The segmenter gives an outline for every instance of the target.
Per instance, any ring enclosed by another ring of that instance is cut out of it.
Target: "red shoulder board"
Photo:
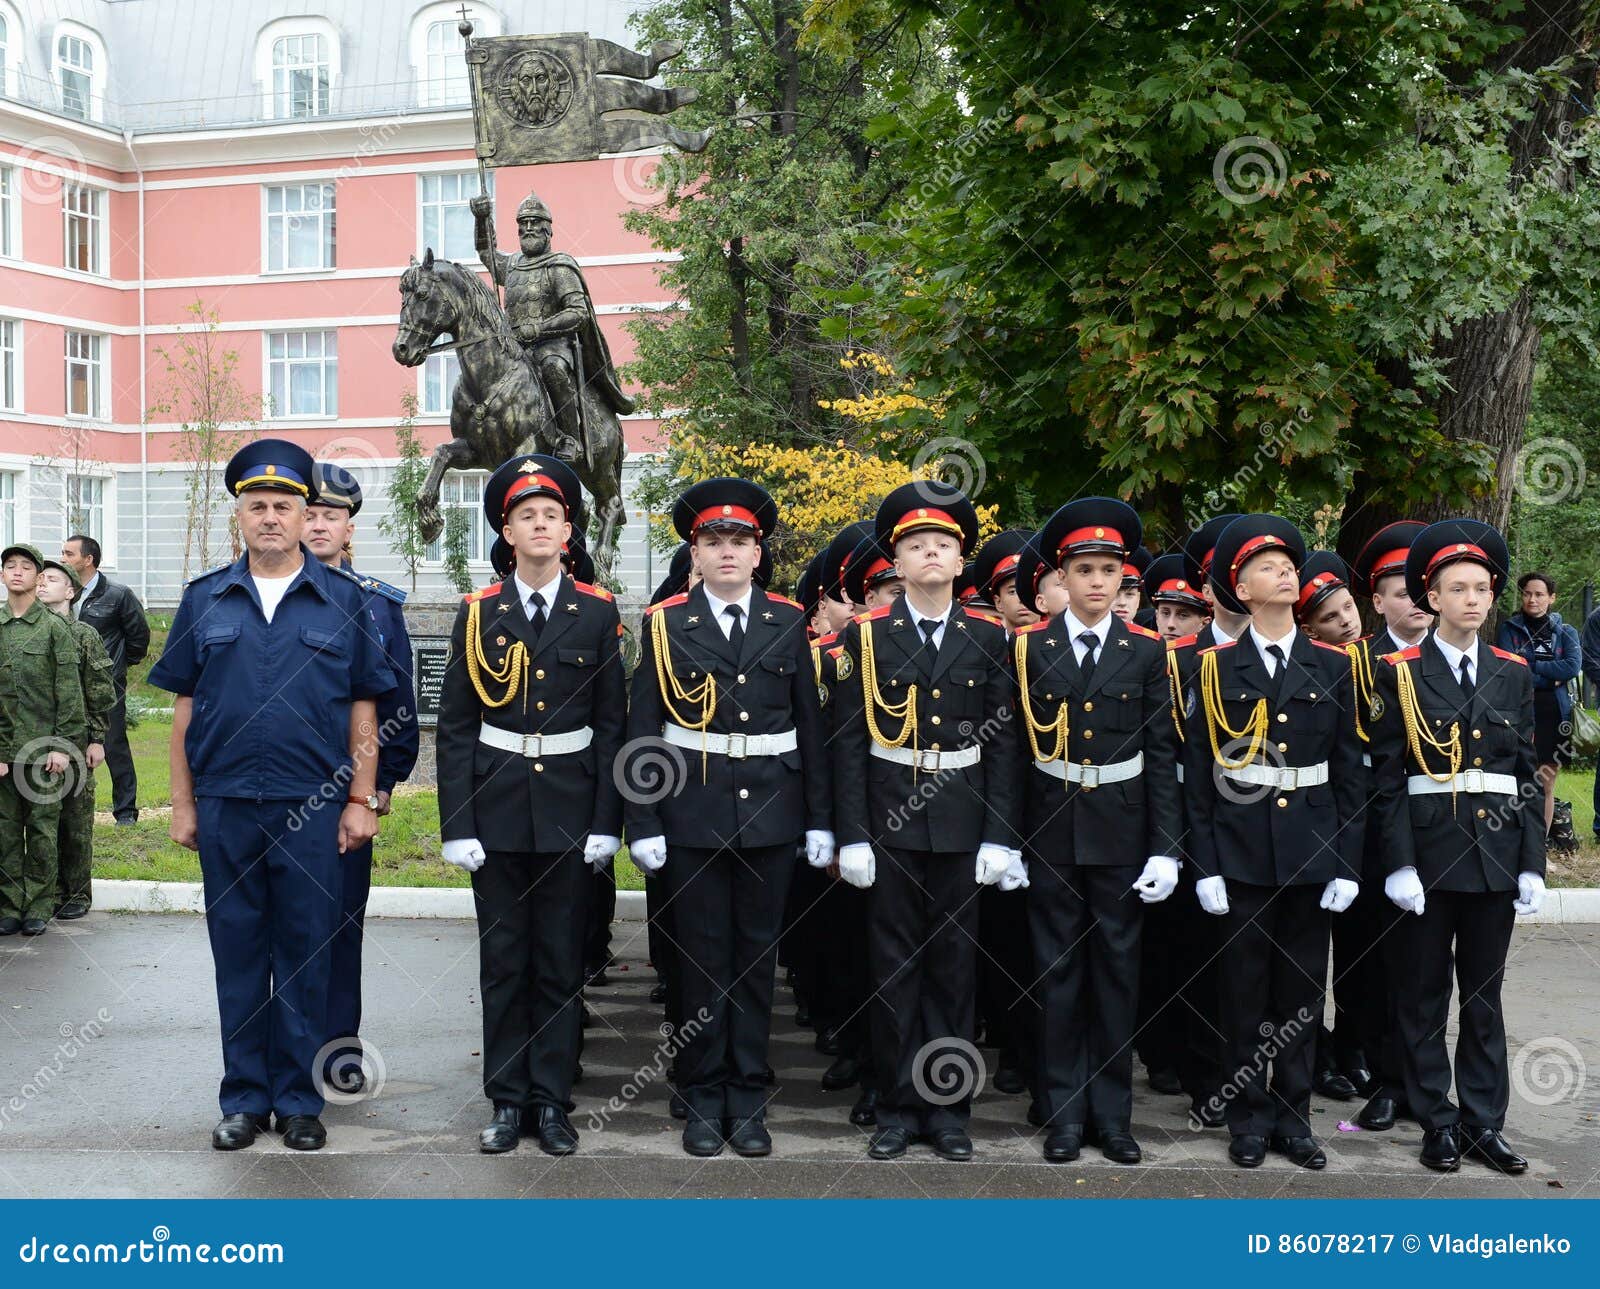
[[[816,647],[821,648],[826,648],[836,642],[838,638],[838,632],[830,632],[818,638],[813,642]]]
[[[486,587],[469,593],[463,596],[464,603],[485,599],[498,594],[502,584],[496,583]]]
[[[859,623],[868,620],[878,620],[887,616],[896,606],[892,604],[886,604],[870,610],[855,616],[853,620]]]
[[[1167,648],[1170,650],[1192,646],[1196,644],[1198,639],[1198,633],[1194,633],[1181,637],[1167,640]]]
[[[1526,659],[1518,654],[1506,651],[1497,647],[1491,646],[1491,652],[1497,657],[1508,661],[1512,661],[1520,664],[1524,666],[1528,665]]]
[[[652,614],[660,609],[685,603],[689,597],[687,593],[680,593],[669,597],[650,606],[646,610],[646,615]]]
[[[835,646],[831,647],[826,650],[828,656],[837,659],[844,651],[844,646],[840,644]]]
[[[1001,618],[983,611],[963,606],[963,612],[969,617],[988,622],[994,625],[1003,627],[1004,623]]]
[[[1035,632],[1047,628],[1051,623],[1051,619],[1044,619],[1040,621],[1021,628],[1014,634],[1020,635]]]
[[[603,587],[575,580],[574,585],[581,592],[608,601],[614,601],[615,597],[612,592]]]
[[[1143,626],[1132,622],[1127,622],[1125,625],[1130,633],[1152,639],[1161,639],[1159,633]]]
[[[1307,638],[1313,645],[1339,654],[1348,660],[1349,656],[1345,646],[1336,645],[1307,637]]]
[[[1383,661],[1393,665],[1403,660],[1408,661],[1414,661],[1420,658],[1421,653],[1420,646],[1413,646],[1403,650],[1383,655]]]
[[[766,592],[766,598],[770,601],[785,604],[800,610],[804,611],[803,607],[799,602],[784,596],[770,592]]]
[[[1200,650],[1201,654],[1213,653],[1230,648],[1237,644],[1237,640],[1229,640],[1217,643]]]

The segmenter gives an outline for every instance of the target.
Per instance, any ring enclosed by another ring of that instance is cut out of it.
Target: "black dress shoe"
[[[664,983],[659,982],[651,987],[648,996],[648,1000],[653,1004],[664,1004],[667,999],[667,988]]]
[[[1226,1123],[1226,1109],[1214,1098],[1208,1098],[1204,1100],[1192,1102],[1189,1117],[1190,1126],[1197,1129],[1211,1129],[1223,1127]]]
[[[326,1143],[327,1137],[326,1131],[318,1116],[306,1114],[296,1114],[278,1117],[278,1126],[284,1145],[291,1149],[306,1151],[321,1149]]]
[[[0,936],[7,936],[17,934],[21,929],[22,924],[20,919],[13,917],[0,918]]]
[[[74,920],[84,917],[89,910],[89,906],[86,902],[78,900],[72,900],[65,903],[56,914],[57,920]]]
[[[801,1028],[811,1028],[813,1021],[813,1017],[808,1007],[802,1003],[797,1003],[795,1015],[795,1024]]]
[[[1366,1063],[1364,1057],[1341,1063],[1340,1067],[1342,1072],[1355,1088],[1359,1096],[1370,1097],[1376,1093],[1380,1085],[1376,1077]]]
[[[676,1120],[686,1120],[688,1116],[687,1106],[680,1093],[675,1090],[671,1094],[669,1100],[669,1115]]]
[[[212,1144],[215,1149],[225,1151],[237,1150],[251,1145],[260,1133],[268,1129],[267,1117],[250,1113],[241,1112],[227,1115],[217,1124],[212,1133]]]
[[[832,1056],[838,1055],[843,1049],[843,1041],[836,1029],[826,1028],[818,1033],[814,1041],[814,1048],[820,1053]]]
[[[1181,1079],[1176,1070],[1165,1068],[1155,1068],[1148,1071],[1147,1080],[1152,1090],[1165,1095],[1179,1095],[1184,1091]]]
[[[366,1076],[359,1063],[359,1048],[355,1051],[338,1054],[338,1060],[325,1065],[323,1071],[323,1089],[345,1096],[358,1094],[366,1088]],[[352,1062],[349,1057],[357,1057]]]
[[[521,1134],[521,1109],[512,1105],[496,1105],[492,1119],[480,1132],[480,1150],[484,1153],[506,1153],[515,1149]]]
[[[835,1058],[821,1077],[821,1088],[826,1091],[842,1090],[856,1085],[860,1080],[862,1062],[856,1055],[845,1053]]]
[[[1255,1134],[1239,1134],[1231,1138],[1228,1150],[1229,1157],[1237,1165],[1243,1168],[1256,1168],[1264,1162],[1267,1151],[1267,1137]]]
[[[1274,1134],[1270,1142],[1271,1149],[1275,1152],[1283,1155],[1298,1166],[1312,1170],[1320,1170],[1326,1167],[1326,1155],[1321,1147],[1312,1136],[1285,1136]]]
[[[47,929],[47,922],[44,918],[31,917],[23,920],[21,926],[21,933],[26,936],[35,936],[45,933]]]
[[[1422,1163],[1435,1171],[1452,1172],[1459,1168],[1461,1157],[1454,1124],[1446,1127],[1425,1130],[1422,1149],[1419,1156]]]
[[[602,965],[589,973],[586,978],[586,985],[593,987],[606,987],[612,983],[607,970],[606,966]]]
[[[1338,1101],[1347,1101],[1355,1099],[1358,1094],[1354,1084],[1346,1077],[1335,1069],[1322,1069],[1315,1074],[1313,1086],[1315,1091],[1326,1098]]]
[[[1062,1163],[1074,1161],[1080,1157],[1082,1141],[1082,1125],[1074,1124],[1053,1126],[1046,1137],[1043,1147],[1043,1158],[1049,1163]]]
[[[763,1123],[758,1117],[729,1119],[727,1126],[727,1142],[737,1154],[745,1158],[769,1156],[772,1148],[771,1138]]]
[[[1042,1128],[1045,1123],[1044,1113],[1038,1101],[1032,1100],[1026,1113],[1026,1120],[1031,1127]]]
[[[578,1137],[564,1111],[554,1106],[543,1104],[533,1109],[534,1133],[541,1151],[552,1156],[566,1156],[575,1153],[578,1147]]]
[[[911,1140],[911,1133],[905,1128],[895,1126],[891,1127],[880,1127],[873,1135],[869,1144],[868,1157],[875,1160],[889,1160],[904,1157]]]
[[[1464,1156],[1476,1159],[1492,1169],[1508,1175],[1519,1175],[1528,1171],[1528,1161],[1511,1149],[1500,1132],[1491,1128],[1474,1128],[1463,1126],[1459,1130],[1460,1151]]]
[[[974,1153],[969,1135],[964,1130],[957,1128],[949,1128],[936,1131],[930,1134],[930,1144],[936,1155],[948,1161],[963,1162],[970,1161]]]
[[[691,1156],[707,1158],[720,1154],[724,1143],[720,1128],[716,1122],[698,1118],[687,1121],[682,1136],[682,1147]]]
[[[1142,1151],[1135,1139],[1127,1129],[1102,1126],[1098,1132],[1100,1149],[1104,1157],[1111,1162],[1125,1164],[1136,1164],[1142,1161]]]
[[[1356,1117],[1356,1124],[1367,1131],[1386,1131],[1394,1127],[1397,1117],[1397,1104],[1396,1099],[1381,1092],[1370,1098]]]
[[[849,1114],[850,1123],[857,1126],[875,1126],[877,1122],[878,1093],[875,1089],[864,1088],[858,1097]]]
[[[1026,1081],[1020,1070],[1010,1065],[1001,1065],[997,1071],[991,1085],[996,1091],[1010,1095],[1018,1094],[1026,1090]]]

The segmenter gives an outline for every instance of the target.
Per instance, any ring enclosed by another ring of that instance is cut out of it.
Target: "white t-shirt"
[[[266,578],[252,574],[251,576],[257,590],[266,620],[270,623],[280,602],[293,579],[295,574],[277,578]]]

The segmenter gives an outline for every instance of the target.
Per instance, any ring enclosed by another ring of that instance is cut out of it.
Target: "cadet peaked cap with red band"
[[[1230,524],[1242,516],[1238,512],[1219,514],[1207,520],[1188,537],[1183,548],[1185,567],[1184,578],[1202,592],[1211,572],[1217,540]]]
[[[891,552],[878,541],[874,534],[863,539],[851,553],[843,568],[843,583],[850,602],[865,605],[867,592],[874,587],[899,576]]]
[[[1428,526],[1418,521],[1404,520],[1386,525],[1370,538],[1355,559],[1352,569],[1352,587],[1358,594],[1369,596],[1374,593],[1377,582],[1386,576],[1397,574],[1404,576],[1407,555],[1414,539]]]
[[[1334,552],[1326,550],[1309,551],[1299,569],[1301,590],[1295,606],[1296,617],[1301,620],[1315,611],[1330,597],[1340,589],[1348,589],[1351,577],[1349,568],[1343,559]]]
[[[555,457],[543,454],[521,454],[502,463],[489,478],[484,489],[484,511],[493,530],[499,531],[517,505],[533,497],[551,497],[562,504],[569,521],[578,527],[582,513],[582,492],[578,477],[567,464]]]
[[[1245,514],[1236,519],[1225,528],[1216,543],[1211,570],[1213,593],[1218,604],[1228,611],[1246,615],[1249,611],[1235,594],[1239,579],[1248,563],[1259,555],[1274,551],[1287,554],[1297,571],[1305,561],[1305,546],[1303,537],[1295,525],[1281,516],[1270,514]]]
[[[1452,564],[1466,562],[1478,563],[1490,573],[1492,594],[1498,596],[1508,575],[1509,554],[1504,537],[1491,525],[1475,519],[1455,518],[1429,525],[1415,537],[1408,551],[1406,563],[1406,580],[1409,595],[1417,606],[1426,607],[1426,591],[1437,575]]]
[[[1142,541],[1142,523],[1133,508],[1119,499],[1104,497],[1087,497],[1074,500],[1059,508],[1039,530],[1038,545],[1042,555],[1052,566],[1059,566],[1075,555],[1098,553],[1112,554],[1125,563],[1129,553],[1139,548]]]
[[[974,585],[991,600],[1007,580],[1016,576],[1021,553],[1034,533],[1028,529],[1007,529],[988,539],[977,552],[974,562]]]
[[[1193,609],[1204,614],[1209,614],[1210,606],[1197,586],[1187,578],[1184,556],[1177,551],[1154,558],[1143,574],[1143,587],[1152,604],[1171,603]]]
[[[1124,562],[1121,589],[1126,590],[1142,587],[1142,576],[1151,563],[1154,557],[1148,549],[1141,545],[1127,555]]]
[[[719,476],[696,483],[679,496],[673,507],[673,525],[680,537],[691,542],[700,531],[749,532],[759,540],[771,537],[777,523],[778,513],[776,504],[764,488],[749,480]]]
[[[977,544],[978,520],[973,505],[959,488],[938,480],[908,482],[892,491],[879,506],[875,524],[876,535],[885,546],[892,549],[897,542],[916,532],[932,530],[945,532],[959,539],[962,556],[969,554]]]

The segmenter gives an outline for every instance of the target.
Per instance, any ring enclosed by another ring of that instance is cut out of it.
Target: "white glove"
[[[1216,915],[1227,914],[1229,907],[1224,877],[1218,876],[1200,879],[1196,884],[1196,893],[1202,908],[1206,913]]]
[[[630,856],[635,865],[645,872],[652,873],[659,871],[667,860],[666,844],[664,836],[657,835],[652,837],[630,841]]]
[[[1391,873],[1385,880],[1385,895],[1402,911],[1422,915],[1425,905],[1425,892],[1415,867],[1408,866]]]
[[[1004,892],[1028,888],[1030,884],[1027,864],[1018,849],[1012,849],[1010,853],[1010,861],[1007,869],[998,882],[999,889]]]
[[[621,838],[598,834],[589,834],[586,840],[584,852],[584,862],[592,866],[596,873],[606,868],[621,846]]]
[[[475,872],[484,862],[486,854],[480,842],[475,838],[443,841],[443,857],[446,862],[470,872]]]
[[[1179,863],[1169,856],[1151,856],[1131,889],[1139,891],[1141,901],[1147,903],[1161,902],[1170,896],[1176,888],[1179,880]]]
[[[1544,901],[1546,886],[1543,878],[1535,873],[1525,872],[1518,875],[1518,885],[1519,897],[1514,903],[1515,912],[1519,914],[1538,914]]]
[[[1359,893],[1359,883],[1350,879],[1336,878],[1330,880],[1325,888],[1320,901],[1320,908],[1339,914],[1347,910]]]
[[[990,843],[982,843],[977,853],[975,877],[977,884],[986,886],[996,884],[1011,866],[1011,849]]]
[[[863,889],[871,886],[875,879],[875,858],[871,846],[866,843],[854,843],[839,849],[839,871],[842,879],[854,886]]]
[[[811,867],[820,869],[825,868],[833,861],[835,842],[832,832],[825,830],[807,830],[805,834],[805,850],[807,862]]]

